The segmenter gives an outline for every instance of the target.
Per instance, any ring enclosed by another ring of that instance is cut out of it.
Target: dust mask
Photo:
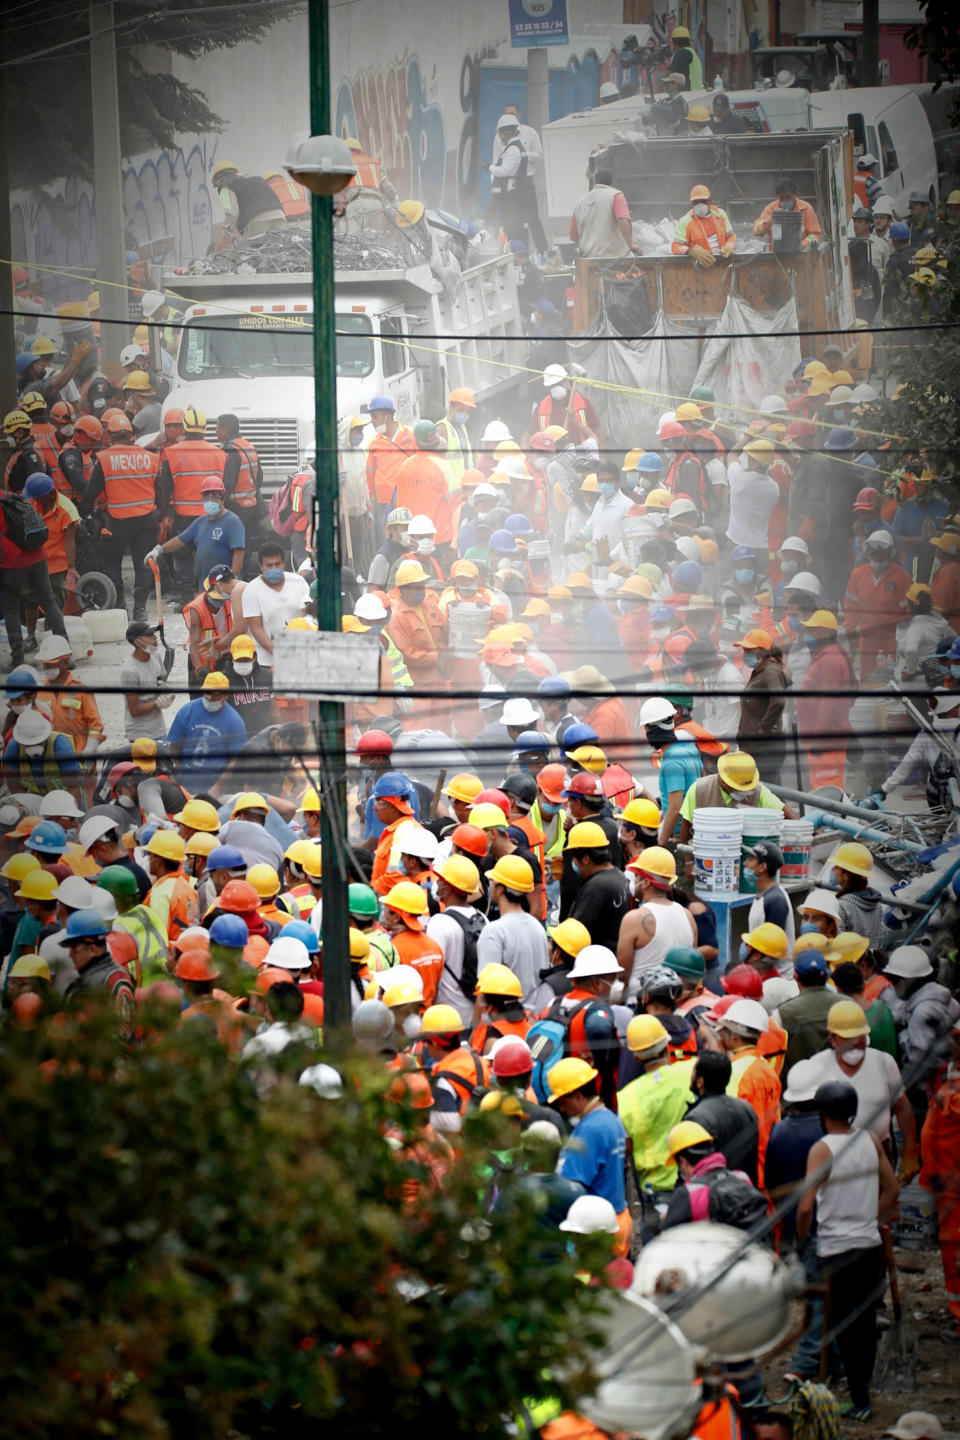
[[[225,701],[208,699],[204,697],[202,701],[204,709],[211,713],[217,713],[223,709]]]
[[[708,203],[702,202],[697,202],[693,207],[693,214],[699,218],[706,218],[710,212],[710,207]]]
[[[566,387],[560,385],[551,387],[550,392],[551,399],[559,400],[564,400],[567,396],[567,392]]]
[[[244,660],[235,660],[233,666],[235,673],[239,676],[246,676],[252,673],[254,666],[254,662],[251,658]]]
[[[844,1051],[841,1057],[845,1063],[851,1066],[859,1065],[864,1058],[866,1053],[866,1048],[861,1046]]]

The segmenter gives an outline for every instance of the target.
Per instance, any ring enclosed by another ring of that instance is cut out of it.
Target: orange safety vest
[[[225,449],[240,454],[240,465],[235,489],[229,501],[242,508],[253,508],[258,501],[256,479],[260,466],[258,452],[251,442],[242,437],[237,437],[227,443]]]
[[[296,476],[291,483],[290,498],[290,508],[294,517],[293,524],[293,529],[300,533],[305,533],[309,525],[310,515],[304,504],[304,490],[313,477],[305,474]]]
[[[533,1020],[527,1016],[520,1020],[511,1020],[501,1016],[486,1023],[481,1023],[476,1026],[470,1037],[471,1048],[481,1055],[490,1039],[498,1039],[508,1035],[514,1035],[525,1040]]]
[[[304,920],[308,919],[317,903],[317,898],[309,884],[303,883],[283,892],[281,897],[288,905],[294,918],[298,917]]]
[[[201,645],[203,654],[200,668],[211,672],[216,668],[217,660],[213,651],[213,643],[221,633],[226,636],[232,628],[232,609],[229,599],[225,601],[221,613],[225,620],[225,627],[222,632],[217,630],[214,615],[210,608],[206,594],[202,594],[193,598],[183,607],[181,612],[188,628],[188,638],[184,645],[185,650],[189,650],[190,639],[189,634],[190,612],[196,613],[201,624]]]
[[[583,398],[574,388],[572,400],[568,400],[568,412],[571,419],[583,426],[587,424],[587,413]],[[544,430],[554,423],[552,419],[552,400],[551,396],[546,396],[539,404],[536,416],[538,428]]]
[[[267,177],[267,182],[276,196],[283,211],[285,219],[292,220],[304,217],[310,213],[310,203],[309,196],[305,188],[290,178],[284,176],[278,172]]]
[[[55,426],[49,422],[33,423],[31,434],[31,441],[52,476],[56,468],[61,447],[57,443]]]
[[[356,176],[350,179],[348,188],[352,187],[380,189],[382,181],[380,165],[376,160],[364,153],[358,153],[354,152],[352,157],[356,166]]]
[[[216,475],[222,478],[226,461],[226,452],[220,447],[201,439],[185,439],[166,451],[165,458],[173,480],[172,505],[178,515],[195,517],[204,513],[201,486],[204,479],[211,475]]]
[[[159,460],[155,454],[135,444],[112,445],[100,451],[98,458],[103,474],[107,509],[112,518],[123,519],[150,514],[156,510],[156,484],[159,471]]]
[[[476,1054],[471,1048],[461,1045],[458,1049],[445,1056],[435,1064],[431,1072],[431,1080],[445,1078],[452,1083],[457,1095],[461,1116],[465,1113],[475,1089],[490,1086],[490,1060]]]
[[[144,903],[149,907],[154,889],[165,886],[168,881],[173,881],[167,925],[167,936],[170,943],[178,939],[183,930],[197,924],[197,894],[193,887],[181,871],[175,871],[165,876],[151,887]]]
[[[59,464],[60,457],[64,455],[68,449],[72,449],[79,456],[81,463],[84,489],[89,480],[97,457],[92,451],[83,451],[77,446],[65,446],[58,457],[58,464],[53,476],[58,492],[65,495],[76,503],[80,498],[82,491],[74,492],[68,477]]]

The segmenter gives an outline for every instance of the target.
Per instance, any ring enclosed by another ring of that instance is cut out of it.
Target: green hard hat
[[[663,964],[682,976],[703,979],[706,967],[704,958],[701,952],[692,946],[677,946],[668,950],[663,959]]]
[[[351,883],[348,888],[348,910],[351,915],[367,918],[376,918],[379,913],[379,899],[373,888],[368,885],[360,883]]]
[[[667,698],[680,710],[693,712],[694,698],[690,689],[682,684],[671,684],[663,689],[662,693]]]
[[[138,886],[136,877],[130,869],[124,866],[114,864],[104,868],[96,878],[96,884],[114,896],[133,896],[138,894]]]
[[[694,402],[704,401],[709,402],[714,402],[716,397],[713,391],[709,387],[703,386],[695,386],[690,393],[690,400]]]

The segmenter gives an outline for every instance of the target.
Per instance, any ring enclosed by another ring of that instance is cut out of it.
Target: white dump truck
[[[522,334],[514,265],[509,255],[480,259],[444,285],[428,266],[336,271],[337,419],[362,413],[372,395],[387,394],[395,401],[398,417],[408,424],[421,416],[437,420],[444,412],[446,393],[455,386],[470,386],[480,400],[491,399],[515,383],[511,363],[519,358],[505,337]],[[236,413],[244,436],[257,447],[268,491],[314,455],[313,295],[311,274],[300,270],[276,273],[169,274],[165,278],[167,294],[185,305],[173,387],[163,408],[197,406],[207,417],[207,438],[212,438],[217,414]]]

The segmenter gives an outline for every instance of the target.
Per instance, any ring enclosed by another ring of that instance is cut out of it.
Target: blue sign
[[[515,48],[525,48],[556,45],[565,45],[569,43],[567,11],[567,0],[509,0],[509,13],[511,46]]]

